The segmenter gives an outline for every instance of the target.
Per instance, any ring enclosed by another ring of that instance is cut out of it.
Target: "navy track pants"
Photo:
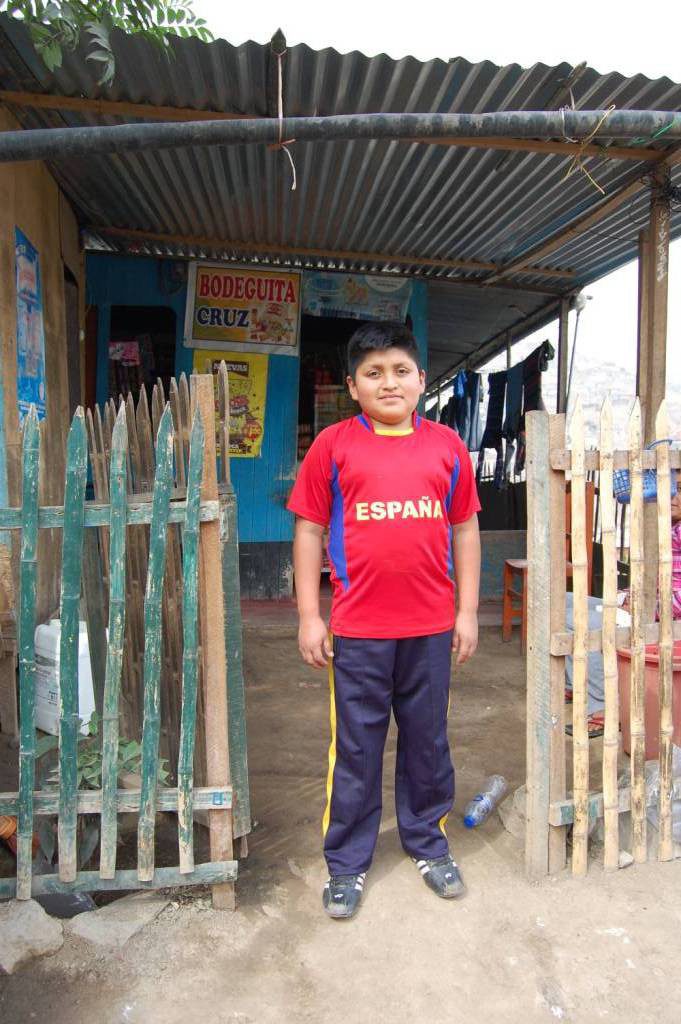
[[[384,747],[392,708],[398,728],[395,798],[400,839],[406,852],[417,859],[440,857],[449,850],[444,825],[454,799],[454,774],[447,736],[452,630],[435,635],[398,639],[360,639],[335,636],[329,671],[331,695],[331,738],[326,808],[323,821],[324,853],[331,875],[359,873],[369,869],[379,829],[382,803],[382,767]]]

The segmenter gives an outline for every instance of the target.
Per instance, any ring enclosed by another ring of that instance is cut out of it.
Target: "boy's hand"
[[[457,652],[456,664],[460,665],[469,659],[476,652],[478,641],[478,624],[477,613],[461,611],[456,616],[452,647],[453,651]]]
[[[315,616],[308,619],[301,618],[298,636],[299,650],[304,661],[313,667],[320,668],[326,667],[329,658],[333,658],[333,652],[329,640],[327,627],[323,619],[319,616]]]

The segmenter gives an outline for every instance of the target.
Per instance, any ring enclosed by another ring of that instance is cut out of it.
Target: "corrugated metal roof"
[[[370,272],[409,273],[429,281],[431,301],[431,380],[508,328],[522,330],[522,321],[554,300],[554,294],[591,281],[633,258],[650,197],[645,189],[588,232],[565,242],[541,266],[574,271],[574,276],[548,278],[529,269],[512,277],[516,289],[479,287],[489,273],[390,263],[391,255],[504,263],[522,255],[601,202],[602,196],[579,168],[566,177],[570,162],[565,156],[379,141],[293,144],[298,187],[291,191],[291,172],[285,153],[261,147],[182,149],[55,161],[53,171],[78,212],[89,249],[131,251],[126,241],[91,230],[100,225],[174,235],[226,240],[218,246],[176,242],[135,242],[132,251],[173,255],[250,259],[236,241],[276,247],[260,260]],[[284,105],[287,116],[374,112],[471,112],[553,109],[572,100],[579,109],[627,108],[681,110],[681,84],[572,68],[570,64],[498,67],[490,62],[397,60],[298,46],[288,49],[284,65]],[[51,75],[36,56],[22,25],[0,17],[0,81],[5,89],[224,111],[252,116],[272,116],[267,92],[269,47],[250,42],[236,47],[224,41],[175,40],[170,62],[142,38],[113,33],[118,72],[110,89],[100,89],[82,49],[65,57],[63,67]],[[94,113],[19,107],[14,110],[24,128],[122,123],[123,118]],[[647,172],[647,163],[589,158],[585,166],[609,196]],[[385,253],[385,261],[303,257],[275,249]],[[673,211],[672,238],[681,234],[681,212]]]

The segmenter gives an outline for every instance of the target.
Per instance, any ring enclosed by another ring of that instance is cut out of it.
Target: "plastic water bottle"
[[[464,815],[464,823],[467,828],[473,828],[483,823],[506,794],[508,790],[508,784],[503,776],[495,774],[486,778],[481,791],[467,804]]]

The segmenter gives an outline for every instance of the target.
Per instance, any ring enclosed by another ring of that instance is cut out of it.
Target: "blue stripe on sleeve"
[[[349,590],[349,585],[344,538],[344,501],[340,485],[338,467],[334,460],[332,464],[332,478],[331,482],[332,498],[332,505],[329,532],[329,557],[334,567],[335,573],[344,590]]]
[[[460,465],[458,456],[455,456],[454,466],[452,471],[449,491],[445,500],[445,507],[448,515],[450,509],[460,472]],[[448,532],[447,562],[449,574],[453,571],[452,542],[452,527],[450,524]]]

